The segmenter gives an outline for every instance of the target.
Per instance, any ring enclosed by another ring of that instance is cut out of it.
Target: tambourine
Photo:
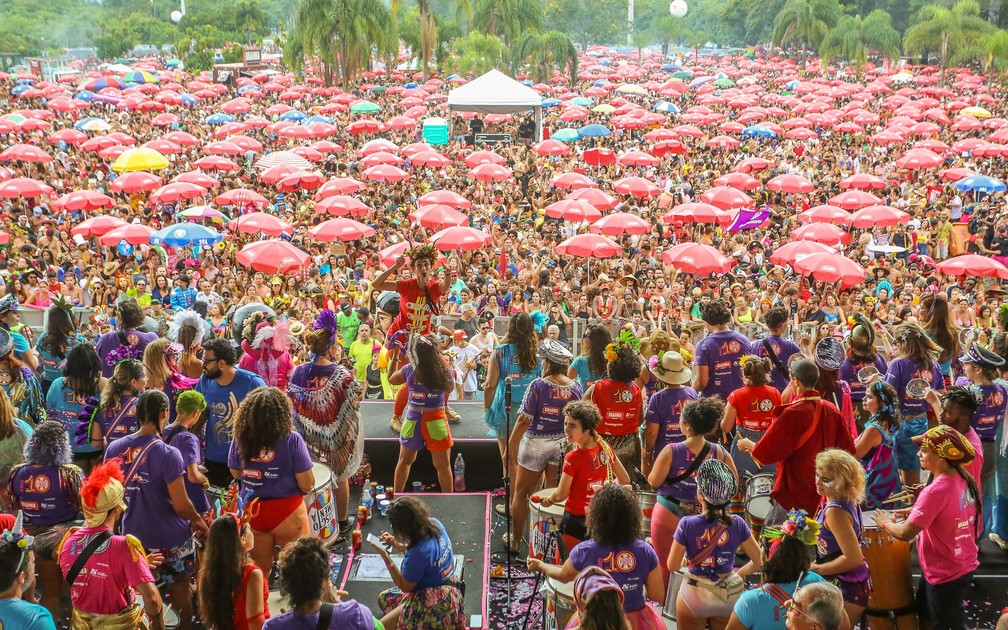
[[[907,384],[905,390],[908,396],[915,399],[923,399],[925,396],[927,391],[930,387],[929,383],[923,379],[919,378],[913,378]]]
[[[974,341],[976,334],[974,328],[965,328],[959,331],[959,341],[962,346],[968,346]]]
[[[866,366],[857,371],[857,379],[861,384],[868,385],[881,375],[880,371],[874,366]]]

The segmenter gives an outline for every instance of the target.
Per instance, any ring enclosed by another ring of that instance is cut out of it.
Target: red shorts
[[[292,497],[258,500],[257,509],[253,508],[255,515],[250,519],[249,524],[252,529],[259,532],[271,532],[304,503],[304,498],[300,494]]]

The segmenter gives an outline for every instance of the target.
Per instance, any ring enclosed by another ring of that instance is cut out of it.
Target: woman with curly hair
[[[59,600],[62,593],[63,577],[53,555],[63,537],[72,526],[80,524],[80,489],[83,483],[83,471],[71,463],[71,453],[67,433],[59,422],[45,421],[36,428],[24,449],[25,462],[12,468],[6,488],[14,510],[22,510],[27,532],[34,536],[39,582],[42,592],[41,602],[55,617],[59,618]]]
[[[125,436],[137,430],[137,403],[139,395],[147,389],[147,376],[143,363],[135,359],[124,359],[117,364],[112,376],[107,381],[96,404],[94,397],[83,405],[79,417],[81,421],[77,431],[77,441],[89,443],[93,449],[101,451],[114,440]]]
[[[229,450],[227,463],[233,477],[240,479],[242,491],[251,493],[247,500],[259,499],[259,511],[249,520],[255,537],[251,555],[257,566],[266,567],[271,565],[274,546],[284,547],[300,537],[311,533],[304,496],[316,486],[312,461],[303,437],[294,430],[291,402],[281,390],[269,387],[261,387],[249,393],[239,406],[234,423],[233,439]]]
[[[107,383],[106,379],[101,376],[102,363],[95,349],[90,344],[79,344],[70,349],[67,355],[64,374],[54,380],[46,397],[46,408],[47,418],[59,422],[70,436],[74,436],[78,427],[80,414],[88,400],[97,399]],[[89,472],[99,452],[89,443],[78,444],[72,439],[71,449],[75,460],[85,472]]]
[[[293,403],[295,428],[304,436],[309,450],[315,458],[326,463],[332,470],[336,486],[335,497],[336,511],[342,535],[346,535],[350,525],[348,516],[349,496],[349,478],[355,474],[363,459],[364,445],[359,407],[361,396],[361,387],[346,368],[336,361],[337,352],[342,350],[337,338],[336,317],[327,309],[321,312],[312,329],[304,333],[304,341],[311,353],[311,360],[296,367],[287,385],[287,392]]]
[[[265,621],[270,617],[267,601],[269,594],[267,580],[263,570],[250,560],[249,552],[253,547],[254,538],[250,525],[238,515],[225,512],[216,518],[210,526],[197,583],[200,616],[204,626],[209,630],[261,630]]]
[[[641,529],[642,515],[637,495],[622,485],[604,484],[596,491],[589,504],[587,526],[590,537],[573,548],[568,559],[560,566],[547,564],[531,557],[527,561],[529,570],[538,571],[561,582],[569,582],[590,565],[600,567],[609,573],[624,592],[623,609],[633,630],[662,630],[666,627],[659,614],[647,601],[665,601],[665,584],[659,567],[661,563],[653,547],[643,540]]]
[[[709,334],[697,343],[694,361],[696,372],[695,388],[701,397],[720,396],[723,401],[733,392],[744,385],[741,368],[739,361],[742,356],[750,353],[750,343],[747,337],[728,328],[731,318],[731,312],[725,303],[719,300],[714,300],[700,304],[701,314]]]
[[[68,302],[61,300],[56,302],[48,309],[46,325],[46,329],[40,336],[36,343],[36,351],[38,352],[41,370],[41,386],[45,395],[54,381],[63,374],[63,364],[69,351],[76,343],[76,328],[71,313],[71,306]]]
[[[642,363],[639,351],[639,342],[630,330],[623,330],[615,342],[606,347],[607,376],[589,387],[583,396],[598,407],[602,420],[597,430],[599,434],[612,448],[635,483],[642,481],[644,477],[637,466],[641,461],[640,425],[644,415],[644,400],[642,392],[636,381],[640,375]]]
[[[599,325],[592,325],[587,328],[582,336],[580,354],[573,360],[568,371],[568,377],[576,378],[583,391],[602,378],[606,375],[607,362],[605,358],[605,349],[612,341],[612,336],[608,329]]]

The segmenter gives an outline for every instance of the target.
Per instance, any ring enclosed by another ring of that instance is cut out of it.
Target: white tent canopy
[[[541,140],[542,118],[542,98],[539,93],[497,70],[493,69],[481,76],[449,92],[448,96],[449,116],[455,111],[488,114],[504,114],[534,110],[536,126],[536,137]]]

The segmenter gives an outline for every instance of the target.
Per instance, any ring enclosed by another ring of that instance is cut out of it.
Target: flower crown
[[[232,483],[223,495],[215,501],[211,513],[212,521],[224,515],[232,515],[237,522],[239,533],[244,525],[258,514],[260,507],[258,498],[249,499],[253,490],[240,491],[237,481]]]
[[[420,258],[430,258],[437,261],[438,251],[434,244],[426,243],[414,246],[406,252],[406,256],[413,260]]]
[[[768,527],[763,530],[762,537],[772,541],[780,540],[785,536],[794,536],[809,546],[817,544],[820,528],[819,523],[814,519],[810,518],[805,510],[798,509],[789,511],[786,521],[778,527]]]
[[[624,328],[619,334],[615,340],[607,345],[605,349],[605,357],[608,362],[614,362],[617,358],[618,352],[622,349],[627,348],[631,349],[635,352],[639,352],[640,346],[640,341],[631,330]]]
[[[105,360],[106,366],[113,368],[121,362],[125,360],[138,360],[140,356],[139,346],[121,345],[110,351],[106,356]]]

